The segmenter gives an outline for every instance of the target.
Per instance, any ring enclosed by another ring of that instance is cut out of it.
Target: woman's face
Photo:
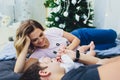
[[[31,42],[35,47],[44,48],[45,48],[48,43],[48,41],[44,34],[42,30],[38,28],[35,28],[37,29],[33,29],[35,30],[31,33],[29,35]]]

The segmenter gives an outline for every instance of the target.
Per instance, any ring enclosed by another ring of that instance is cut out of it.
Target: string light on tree
[[[51,9],[50,16],[47,17],[48,24],[47,22],[46,26],[49,27],[57,27],[69,32],[73,30],[78,28],[89,27],[94,27],[93,24],[94,14],[93,10],[94,11],[92,6],[91,5],[91,1],[87,0],[46,0],[44,4],[46,8],[50,8]]]
[[[66,17],[68,16],[68,12],[66,11],[62,14]]]
[[[59,21],[59,17],[55,17],[55,21]]]
[[[77,1],[76,0],[72,0],[71,2],[74,6],[75,5]]]

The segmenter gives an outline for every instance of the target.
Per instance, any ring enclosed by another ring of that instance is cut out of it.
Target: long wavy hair
[[[17,58],[24,47],[26,42],[26,40],[25,36],[30,34],[31,33],[36,29],[34,28],[38,28],[42,30],[43,32],[45,30],[42,25],[38,22],[34,20],[30,19],[28,20],[26,20],[22,22],[21,23],[19,27],[16,32],[16,36],[14,44],[15,48],[16,48],[17,56]],[[32,53],[35,49],[35,48],[31,42],[28,50],[29,53]]]

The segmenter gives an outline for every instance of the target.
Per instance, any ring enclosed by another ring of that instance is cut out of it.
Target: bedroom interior
[[[32,0],[29,1],[25,0],[8,0],[10,1],[4,0],[0,0],[0,23],[1,21],[0,30],[0,36],[3,38],[0,38],[0,45],[4,44],[8,38],[9,36],[13,36],[15,33],[16,26],[15,28],[15,26],[19,24],[19,22],[25,19],[32,18],[30,19],[34,19],[38,21],[44,25],[46,24],[46,17],[49,13],[49,10],[44,7],[46,6],[42,5],[46,2],[43,0],[36,0],[35,2]],[[94,18],[93,25],[97,27],[98,28],[111,28],[117,31],[118,35],[120,31],[119,28],[120,30],[120,22],[119,24],[120,17],[119,12],[120,14],[120,10],[116,9],[119,7],[119,0],[114,1],[112,0],[90,0],[94,2]],[[7,21],[3,24],[2,25],[2,20],[6,20]],[[4,37],[1,35],[4,34]],[[6,26],[8,27],[5,27]]]
[[[4,47],[8,46],[8,48],[4,50],[7,50],[8,49],[11,53],[13,49],[10,50],[9,46],[10,47],[14,47],[10,45],[13,37],[14,40],[16,29],[17,29],[19,25],[22,20],[31,19],[37,20],[39,22],[44,26],[46,26],[46,18],[50,13],[50,9],[49,9],[44,6],[45,0],[0,0],[0,38],[0,55],[1,57],[1,53],[3,53],[4,51],[3,52]],[[120,5],[119,4],[120,0],[87,0],[93,2],[94,10],[94,15],[93,26],[95,26],[97,28],[110,29],[110,28],[116,31],[118,36],[118,39],[120,39],[120,10],[118,9]],[[14,77],[10,77],[12,79],[9,79],[9,76],[9,75],[7,76],[8,78],[5,77],[6,73],[2,74],[0,74],[0,80],[18,80],[16,77],[20,76],[12,72],[13,73],[9,73],[9,68],[12,69],[13,69],[14,61],[11,62],[6,62],[5,65],[6,64],[10,64],[10,66],[8,65],[8,68],[0,68],[0,70],[1,71],[5,70],[6,69],[8,73],[11,74],[10,76],[17,75]],[[107,55],[104,53],[112,53],[110,54],[117,52],[116,54],[120,54],[119,52],[120,50],[120,46],[117,47],[117,48],[100,52],[100,54],[102,54]],[[3,63],[2,61],[2,58],[0,57],[0,61],[2,63],[5,64]],[[120,43],[120,42],[117,42],[118,46]],[[13,57],[15,56],[13,56],[14,52],[11,57]],[[0,64],[0,67],[3,65],[1,64]],[[53,0],[56,1],[60,1],[58,0]],[[7,52],[7,51],[5,52],[6,54]],[[72,0],[75,1],[77,0]],[[8,43],[10,44],[7,44]]]
[[[40,22],[41,23],[43,24],[41,25],[45,25],[46,20],[46,16],[49,14],[48,9],[46,9],[44,5],[43,5],[45,1],[43,0],[36,0],[35,2],[32,0],[29,1],[25,0],[8,0],[10,1],[4,0],[0,0],[0,22],[2,22],[3,19],[1,18],[5,18],[6,22],[4,25],[2,24],[1,24],[0,29],[0,33],[1,33],[0,36],[2,36],[1,34],[5,34],[4,37],[1,38],[0,41],[0,45],[4,44],[2,43],[1,43],[2,41],[6,41],[8,37],[14,35],[15,29],[16,28],[15,25],[18,25],[20,21],[24,20],[25,19],[31,18],[36,20]],[[118,34],[119,32],[120,26],[119,26],[120,24],[119,22],[120,18],[120,14],[119,16],[120,11],[117,9],[119,6],[119,0],[114,1],[112,0],[99,0],[101,1],[96,0],[92,0],[94,3],[94,20],[93,25],[99,28],[111,28],[117,31]],[[6,34],[3,29],[3,28],[5,28]],[[4,26],[7,26],[7,28],[5,27]]]

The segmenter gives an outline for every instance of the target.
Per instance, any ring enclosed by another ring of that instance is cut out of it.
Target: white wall
[[[3,14],[11,17],[13,21],[11,22],[14,22],[14,17],[16,21],[21,21],[25,19],[31,18],[36,20],[38,21],[44,26],[45,24],[46,10],[44,6],[44,1],[46,0],[0,0],[0,13],[1,13]],[[10,26],[13,26],[11,27],[5,27],[0,25],[0,38],[1,36],[0,41],[0,49],[1,49],[3,45],[7,42],[8,42],[8,38],[11,36],[14,36],[15,35],[15,31],[16,25],[14,24]],[[14,3],[15,1],[15,5]]]
[[[11,21],[13,21],[14,17],[14,0],[0,0],[0,18],[2,15],[2,19],[4,16],[10,16]],[[6,4],[6,2],[7,2],[7,3]]]
[[[36,0],[36,2],[33,7],[32,9],[33,11],[33,18],[37,20],[44,26],[45,26],[46,14],[46,10],[44,4],[45,0]],[[35,3],[35,0],[34,1]]]
[[[95,18],[94,25],[101,28],[111,28],[117,31],[117,33],[120,33],[120,8],[119,10],[120,4],[120,0],[95,0],[95,7],[94,5],[95,9]]]
[[[43,25],[45,25],[46,10],[44,6],[44,1],[46,0],[16,0],[16,7],[15,5],[16,9],[15,13],[16,12],[15,14],[17,15],[15,15],[17,20],[17,21],[21,21],[25,19],[32,18],[30,19],[34,19],[38,21]]]
[[[11,18],[13,22],[15,17],[15,21],[20,21],[31,18],[32,19],[34,19],[38,21],[43,25],[45,25],[46,10],[44,6],[44,4],[45,0],[0,0],[0,13],[11,17]]]

